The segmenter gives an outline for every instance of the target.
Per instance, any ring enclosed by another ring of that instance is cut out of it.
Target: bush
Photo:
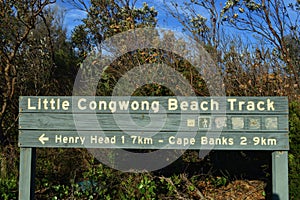
[[[18,172],[19,160],[18,162],[19,156],[18,158],[19,153],[18,148],[17,148],[13,146],[10,145],[3,147],[1,145],[0,150],[0,199],[3,200],[10,200],[17,199],[18,193]]]
[[[17,177],[13,176],[14,177],[4,178],[0,178],[0,199],[6,200],[10,200],[17,199],[18,189],[18,182]]]
[[[300,167],[300,102],[293,102],[290,104],[289,111],[289,117],[290,141],[289,162],[289,179],[290,195],[290,199],[300,199],[300,173],[299,175]]]

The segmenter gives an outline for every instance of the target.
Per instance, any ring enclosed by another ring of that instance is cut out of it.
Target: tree
[[[20,95],[64,95],[71,94],[73,81],[77,72],[77,65],[78,59],[72,46],[67,37],[67,31],[64,25],[64,11],[55,6],[45,8],[43,15],[38,18],[35,28],[24,43],[25,49],[23,49],[22,60],[26,60],[26,63],[19,63],[18,82]]]
[[[216,50],[218,46],[220,41],[220,28],[221,24],[220,11],[218,8],[216,0],[191,0],[189,1],[185,1],[180,5],[175,1],[164,1],[166,8],[171,15],[180,22],[184,29],[186,31],[193,36],[196,41],[201,42],[208,46],[212,47]],[[204,16],[203,12],[204,13],[209,14]]]
[[[157,12],[153,7],[149,7],[145,2],[141,7],[136,7],[136,1],[122,0],[112,0],[108,1],[104,0],[98,1],[91,1],[89,6],[83,1],[70,0],[68,2],[78,9],[87,12],[87,17],[81,21],[84,23],[75,28],[72,33],[72,43],[77,51],[77,55],[81,57],[82,61],[88,59],[93,59],[93,51],[95,50],[101,54],[103,50],[100,44],[110,37],[122,32],[138,28],[149,27],[155,27],[157,23]],[[134,66],[136,66],[135,62],[144,57],[146,57],[139,52],[135,52],[140,55],[138,56],[131,54],[125,54],[117,61],[113,63],[110,67],[106,69],[106,76],[100,82],[99,90],[102,90],[101,94],[107,94],[119,78],[127,71]],[[91,66],[82,65],[85,74],[82,75],[87,77],[88,73],[93,73],[93,70]],[[119,51],[111,46],[105,48],[105,51]],[[102,55],[103,59],[106,56]],[[88,58],[87,55],[91,55]]]
[[[53,47],[52,47],[53,57],[52,56],[53,61],[52,74],[52,79],[56,81],[53,87],[49,90],[50,94],[57,95],[71,95],[75,78],[78,70],[78,65],[83,59],[77,54],[74,46],[71,38],[71,42],[67,35],[67,30],[65,26],[64,27],[65,12],[64,10],[60,10],[57,6],[49,10],[48,25],[48,35]]]
[[[32,31],[35,27],[38,18],[43,15],[44,9],[49,5],[54,3],[55,1],[48,0],[26,1],[21,1],[8,0],[0,2],[0,33],[1,37],[0,46],[0,80],[1,88],[0,92],[2,97],[0,101],[0,143],[4,145],[7,141],[7,132],[5,129],[10,126],[5,123],[4,119],[8,113],[9,108],[16,90],[17,74],[18,68],[16,64],[16,60],[22,53],[22,49],[26,48],[23,44],[27,39]]]
[[[295,37],[291,35],[285,37],[285,40],[287,44],[287,48],[289,52],[290,58],[291,56],[291,61],[294,67],[295,66],[296,68],[297,73],[298,71],[298,77],[300,77],[300,38]]]
[[[84,24],[83,24],[76,26],[72,32],[71,41],[72,45],[74,49],[78,49],[76,51],[77,56],[81,58],[81,62],[86,57],[87,53],[87,52],[91,51],[92,44],[91,43],[88,30],[86,29]]]
[[[291,35],[295,38],[299,38],[299,1],[298,1],[293,4],[286,5],[285,0],[256,0],[258,1],[250,0],[228,0],[222,10],[222,20],[239,30],[251,32],[256,34],[269,42],[270,45],[274,47],[274,50],[279,52],[279,58],[283,60],[286,64],[286,70],[292,81],[294,81],[296,88],[300,88],[298,71],[293,62],[292,54],[289,50],[286,36]],[[294,13],[297,16],[293,16]]]
[[[149,7],[145,2],[141,8],[136,8],[135,5],[136,1],[124,0],[102,0],[98,1],[92,0],[90,5],[88,6],[85,1],[68,0],[68,2],[73,5],[77,8],[82,10],[87,13],[87,17],[83,20],[84,26],[80,25],[73,30],[73,37],[82,37],[88,32],[88,36],[86,34],[86,39],[89,36],[90,42],[95,47],[103,41],[109,37],[118,33],[132,29],[136,28],[147,27],[155,27],[157,22],[156,15],[157,17],[157,11],[153,7]]]

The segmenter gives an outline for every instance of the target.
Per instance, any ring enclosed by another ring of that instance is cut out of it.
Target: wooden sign
[[[40,97],[22,96],[19,102],[19,133],[20,161],[19,200],[34,199],[35,147],[41,147],[56,148],[60,147],[71,148],[117,148],[150,149],[191,149],[242,150],[272,150],[272,186],[274,198],[288,199],[288,159],[287,152],[289,148],[288,127],[288,101],[286,97],[150,97],[97,97],[75,96],[71,97],[59,96],[46,96]]]
[[[287,99],[283,97],[229,97],[225,98],[219,97],[100,97],[52,97],[20,97],[19,142],[19,147],[35,147],[108,148],[167,149],[196,149],[251,150],[289,150],[288,133],[288,116]]]

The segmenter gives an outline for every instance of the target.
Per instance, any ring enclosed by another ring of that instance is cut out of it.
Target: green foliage
[[[110,1],[104,0],[98,1],[91,1],[91,7],[87,10],[88,14],[87,18],[83,20],[85,27],[90,35],[92,40],[96,45],[100,43],[104,40],[118,33],[132,29],[136,28],[147,27],[155,27],[157,22],[156,15],[157,17],[157,11],[153,7],[149,7],[147,3],[144,3],[142,7],[140,8],[135,7],[135,5],[131,5],[130,1],[124,1],[114,0]]]
[[[64,181],[60,181],[56,184],[53,184],[54,180],[49,186],[49,180],[42,180],[37,187],[42,189],[38,191],[44,190],[41,188],[46,188],[45,193],[37,195],[37,199],[42,199],[46,198],[55,200],[56,199],[104,199],[108,200],[113,199],[145,199],[143,200],[157,199],[157,186],[156,181],[152,175],[147,173],[143,174],[127,173],[123,173],[112,169],[101,164],[95,164],[93,159],[90,159],[90,164],[86,170],[82,172],[82,174],[68,180]]]
[[[2,97],[0,105],[5,112],[1,114],[0,123],[5,134],[11,143],[17,143],[18,95],[49,95],[53,93],[63,95],[70,94],[73,82],[77,69],[86,57],[89,50],[97,43],[111,36],[131,29],[143,27],[155,27],[157,23],[157,12],[154,8],[144,4],[139,8],[130,5],[130,1],[108,0],[92,1],[88,15],[83,24],[76,27],[73,31],[71,41],[67,37],[66,32],[59,20],[64,19],[52,7],[44,8],[50,1],[31,1],[26,5],[22,2],[8,0],[0,3],[0,32],[1,38],[0,59],[0,85]],[[36,192],[37,199],[173,199],[192,199],[198,189],[201,178],[190,175],[175,174],[174,170],[179,166],[175,165],[166,177],[152,173],[135,174],[131,173],[122,173],[95,162],[80,150],[71,149],[65,150],[43,149],[44,153],[39,153],[37,161]],[[287,51],[274,56],[263,46],[258,45],[258,49],[252,52],[247,49],[242,51],[238,48],[244,48],[244,40],[233,43],[228,40],[222,41],[229,46],[217,50],[217,35],[224,34],[210,23],[218,23],[218,11],[206,1],[197,1],[202,3],[202,7],[212,12],[207,19],[197,13],[197,9],[189,13],[187,25],[195,35],[200,35],[203,41],[213,40],[205,43],[210,52],[216,55],[215,59],[221,67],[227,88],[227,94],[234,95],[286,95],[285,91],[292,87],[286,80],[297,76],[284,69],[280,61],[281,57],[288,54],[295,66],[299,68],[299,26],[290,26],[291,30],[283,41],[275,41],[274,48],[278,42],[286,43]],[[208,95],[208,91],[202,78],[189,62],[170,52],[152,49],[142,49],[135,52],[128,53],[118,58],[111,65],[106,67],[99,82],[97,94],[102,95],[110,95],[117,81],[127,72],[135,66],[151,63],[165,63],[172,67],[179,72],[188,80],[195,90],[197,95]],[[277,35],[268,30],[262,10],[261,1],[246,1],[228,0],[222,12],[224,20],[243,29],[257,33],[271,42]],[[290,105],[290,137],[289,168],[290,193],[291,199],[300,199],[300,183],[300,104],[293,101]],[[17,145],[5,152],[1,149],[0,199],[17,199],[18,185],[18,154],[11,152],[18,151]],[[133,95],[173,95],[169,89],[158,84],[154,83],[138,88]],[[226,176],[219,175],[201,179],[217,188],[221,188],[228,185],[230,179]],[[187,50],[188,44],[178,42],[178,38],[166,37],[167,33],[163,37],[168,45],[180,44],[183,52]],[[181,173],[187,171],[191,173],[205,173],[194,170],[185,170],[194,162],[199,162],[197,155],[184,161],[185,166]],[[277,13],[269,6],[271,20],[288,19],[287,12]],[[91,67],[83,71],[87,76],[98,72]],[[95,62],[98,58],[89,56],[96,69],[99,63]],[[279,23],[272,23],[276,30],[281,27],[276,27]],[[9,67],[8,74],[4,70],[4,66]],[[262,30],[253,30],[253,27],[261,27]],[[283,9],[282,4],[278,4],[278,10]],[[263,160],[267,156],[261,157],[255,159]],[[299,11],[299,3],[294,8]]]
[[[0,199],[6,200],[10,200],[17,199],[18,189],[18,181],[16,176],[12,176],[8,178],[0,178]]]
[[[192,18],[191,18],[189,22],[191,27],[192,27],[192,32],[193,34],[197,34],[201,35],[200,34],[204,35],[208,33],[209,32],[209,28],[206,23],[207,23],[207,19],[199,14],[198,15]]]
[[[77,52],[77,56],[83,59],[86,57],[88,51],[89,52],[91,49],[91,45],[88,31],[83,24],[76,26],[72,32],[71,38],[71,42],[74,47],[78,49]]]
[[[18,171],[18,169],[17,154],[20,153],[11,146],[6,146],[8,147],[0,147],[0,199],[6,200],[17,199],[18,191],[18,175],[17,177]]]
[[[300,167],[300,103],[298,102],[292,102],[290,105],[289,114],[289,119],[290,137],[290,141],[289,162],[289,179],[290,195],[291,199],[299,199],[300,197],[300,184],[299,186],[300,178],[300,173],[299,175]]]
[[[212,183],[215,187],[219,187],[224,186],[227,184],[227,180],[226,177],[222,177],[224,176],[220,177],[216,177],[211,179]]]
[[[285,40],[287,44],[288,51],[290,55],[291,59],[291,61],[296,68],[297,72],[298,70],[298,75],[300,78],[300,36],[299,38],[300,34],[297,38],[297,35],[293,34],[285,37]]]

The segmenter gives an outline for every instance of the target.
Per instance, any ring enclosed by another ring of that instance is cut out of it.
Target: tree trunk
[[[4,117],[3,114],[1,114],[0,119],[0,145],[3,146],[4,146],[7,140],[4,134],[3,125],[2,127],[3,117]]]

